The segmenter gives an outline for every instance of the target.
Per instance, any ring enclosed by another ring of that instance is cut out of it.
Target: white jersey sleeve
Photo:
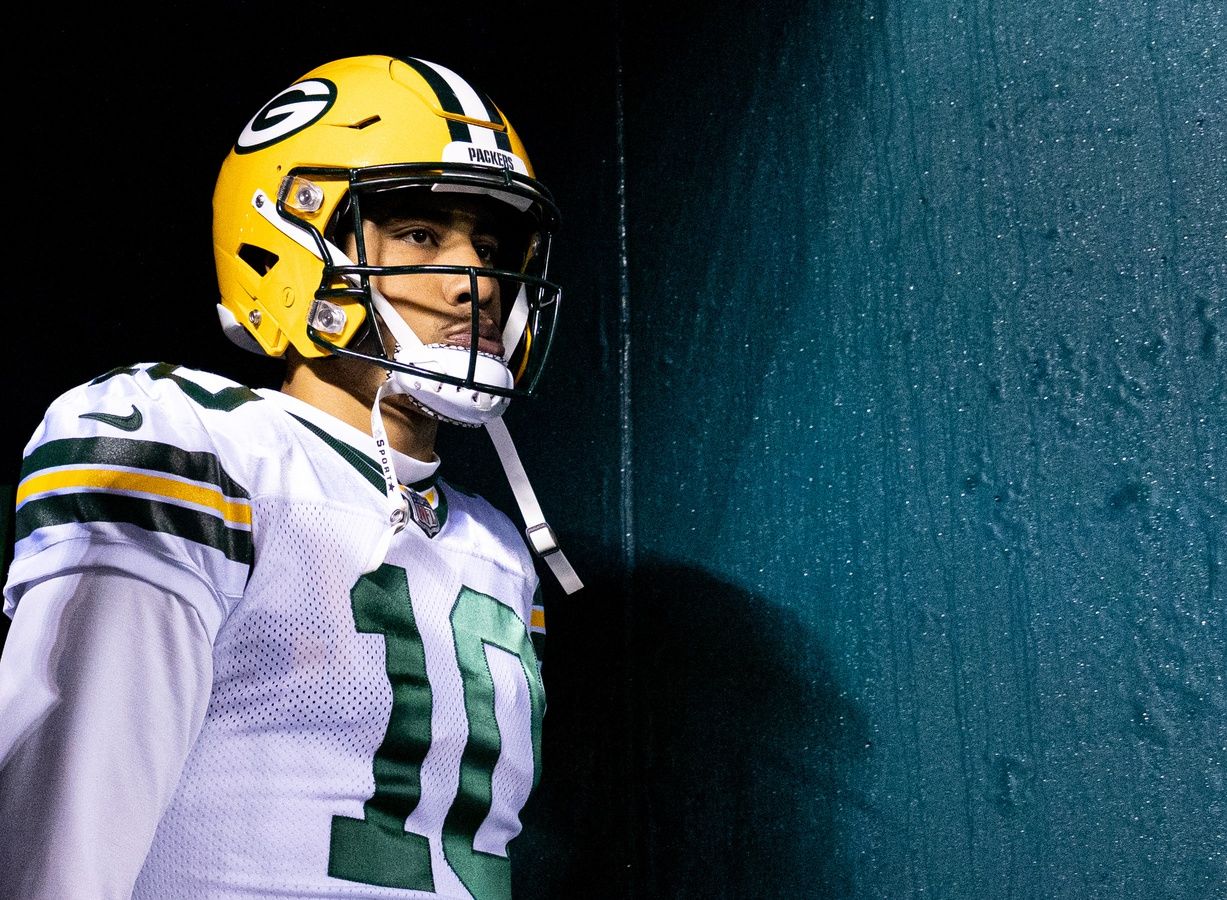
[[[0,867],[7,889],[26,900],[61,900],[69,897],[128,898],[205,714],[211,682],[211,648],[201,621],[189,605],[159,587],[123,574],[94,570],[44,579],[26,592],[0,658]]]

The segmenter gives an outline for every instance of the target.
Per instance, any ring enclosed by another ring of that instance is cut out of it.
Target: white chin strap
[[[584,586],[557,543],[555,534],[546,521],[502,417],[510,398],[432,380],[428,375],[389,370],[389,379],[379,387],[371,411],[371,431],[378,451],[388,500],[389,525],[367,564],[369,573],[384,562],[392,538],[408,521],[408,501],[396,478],[379,404],[387,395],[406,394],[421,406],[446,421],[469,426],[484,425],[494,445],[526,525],[525,533],[530,549],[546,563],[568,595]],[[369,285],[372,302],[397,344],[394,360],[436,373],[465,379],[473,354],[469,348],[443,344],[425,345],[373,284]],[[251,201],[258,212],[277,229],[318,257],[318,247],[310,235],[277,214],[275,202],[259,189]],[[504,360],[478,351],[473,379],[482,383],[511,388],[515,381]],[[519,343],[528,315],[526,291],[522,286],[502,334],[507,358]],[[338,246],[324,241],[333,265],[341,266],[354,264]]]

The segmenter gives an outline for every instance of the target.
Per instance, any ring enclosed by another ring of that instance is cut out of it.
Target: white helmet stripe
[[[485,103],[474,88],[464,79],[449,69],[435,63],[423,60],[416,60],[435,71],[446,83],[455,95],[461,106],[461,113],[468,118],[484,121],[490,121],[490,116]],[[493,130],[469,124],[468,129],[471,143],[489,149],[498,149],[496,134]]]

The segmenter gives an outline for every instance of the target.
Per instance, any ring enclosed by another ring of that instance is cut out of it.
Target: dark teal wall
[[[671,5],[630,21],[624,51],[634,555],[644,568],[630,602],[636,627],[630,648],[640,789],[640,894],[656,897],[1202,898],[1227,895],[1227,690],[1226,686],[1224,288],[1227,284],[1227,85],[1222,8],[1215,4],[815,2],[765,6]]]

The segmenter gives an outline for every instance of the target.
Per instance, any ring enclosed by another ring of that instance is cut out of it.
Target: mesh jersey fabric
[[[213,643],[214,681],[206,715],[135,886],[134,897],[507,897],[511,891],[508,844],[520,831],[519,814],[540,774],[541,725],[546,705],[535,641],[543,634],[536,572],[520,534],[504,513],[434,476],[414,486],[432,501],[441,528],[432,536],[411,522],[394,536],[382,565],[368,572],[371,549],[389,526],[384,488],[370,436],[276,391],[254,391],[214,374],[165,364],[142,364],[113,372],[69,392],[53,403],[28,446],[18,493],[17,540],[5,596],[11,614],[27,587],[68,567],[97,566],[157,577],[167,588],[193,601]]]

